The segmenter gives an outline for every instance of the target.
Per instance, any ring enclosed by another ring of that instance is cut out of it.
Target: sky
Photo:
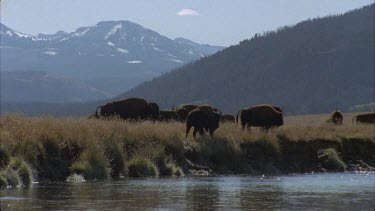
[[[287,25],[292,25],[309,18],[323,17],[329,15],[343,13],[350,10],[374,3],[374,0],[94,0],[1,0],[0,22],[17,31],[28,34],[37,35],[38,33],[51,34],[61,30],[71,32],[82,26],[91,26],[101,21],[114,20],[128,20],[144,26],[170,38],[182,37],[190,39],[196,42],[227,46],[233,45],[245,39],[251,38],[254,34],[272,30]]]

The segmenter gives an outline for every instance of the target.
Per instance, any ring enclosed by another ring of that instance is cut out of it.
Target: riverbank
[[[229,123],[221,124],[220,128],[216,131],[214,140],[204,137],[194,141],[192,137],[185,138],[185,125],[179,122],[163,123],[117,121],[119,120],[98,120],[79,118],[29,117],[17,115],[6,115],[0,117],[0,184],[14,185],[21,184],[27,185],[27,180],[46,181],[65,181],[71,174],[82,175],[86,180],[124,177],[165,176],[236,174],[268,174],[301,173],[323,171],[373,170],[374,163],[375,137],[373,125],[361,125],[346,123],[342,126],[336,126],[324,123],[318,124],[306,124],[306,120],[294,125],[296,117],[285,118],[286,124],[280,128],[271,130],[267,135],[255,128],[250,132],[241,130],[237,125]]]

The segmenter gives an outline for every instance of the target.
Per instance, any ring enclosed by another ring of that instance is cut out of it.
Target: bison
[[[219,128],[219,124],[221,115],[221,111],[215,111],[211,106],[207,105],[201,105],[203,106],[199,106],[191,111],[188,116],[186,122],[186,137],[187,137],[192,126],[193,127],[194,127],[193,135],[195,141],[196,139],[196,134],[198,131],[202,137],[204,134],[204,130],[208,130],[210,134],[211,139],[213,139],[213,135],[215,130]]]
[[[281,108],[277,106],[270,104],[261,104],[257,106],[270,106],[272,107],[277,111],[282,113],[283,112]],[[237,125],[239,121],[239,117],[241,110],[239,111],[238,112],[235,119]]]
[[[102,106],[97,107],[95,115],[97,117],[108,117],[117,116],[123,119],[141,119],[145,120],[146,119],[157,120],[159,117],[159,107],[156,103],[150,102],[149,104],[146,100],[139,98],[129,98],[127,99],[108,103]],[[100,115],[98,110],[100,109]]]
[[[160,113],[159,120],[162,121],[178,121],[179,119],[179,117],[177,111],[160,111]]]
[[[370,113],[360,114],[353,117],[352,121],[354,124],[354,121],[358,123],[367,123],[374,124],[375,122],[375,112]]]
[[[239,111],[237,115],[238,115],[237,119],[240,119],[242,128],[245,129],[245,126],[251,130],[251,126],[264,128],[266,130],[270,129],[273,125],[278,127],[283,125],[283,113],[275,109],[273,106],[269,105],[256,105],[258,106],[247,107],[249,108],[244,108]]]
[[[222,114],[220,121],[223,122],[228,122],[235,123],[235,117],[232,115],[228,114],[224,114],[223,116]]]
[[[335,111],[331,113],[330,120],[333,123],[337,125],[342,125],[343,123],[343,116],[340,110],[336,109]]]
[[[182,108],[186,109],[187,113],[189,113],[193,110],[199,106],[197,105],[187,104],[189,105],[183,105]]]
[[[185,121],[189,113],[185,108],[180,108],[176,109],[177,114],[179,118],[179,121]]]

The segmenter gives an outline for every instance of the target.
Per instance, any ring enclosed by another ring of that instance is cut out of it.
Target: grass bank
[[[114,120],[100,120],[80,118],[29,117],[19,115],[5,115],[0,117],[0,185],[7,183],[7,177],[4,172],[17,175],[22,179],[21,171],[14,167],[15,159],[19,163],[24,163],[23,175],[28,168],[33,175],[33,179],[39,181],[65,181],[69,175],[78,174],[89,180],[96,179],[117,178],[123,176],[141,177],[146,176],[180,176],[186,174],[206,175],[211,174],[258,174],[299,173],[315,171],[335,171],[369,169],[374,166],[375,138],[374,125],[360,125],[344,122],[344,126],[336,126],[317,121],[311,124],[296,117],[285,117],[286,124],[280,128],[272,130],[267,134],[255,129],[250,132],[241,130],[239,126],[229,123],[221,124],[220,128],[216,131],[214,141],[206,137],[193,141],[191,135],[185,140],[185,124],[177,122],[166,123],[162,122],[133,122]]]

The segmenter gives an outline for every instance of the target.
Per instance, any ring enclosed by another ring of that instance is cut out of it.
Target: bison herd
[[[235,117],[232,115],[224,114],[218,109],[209,105],[185,105],[180,108],[175,107],[167,111],[162,111],[156,103],[147,101],[140,98],[129,98],[124,100],[107,103],[107,104],[97,107],[95,114],[92,115],[88,118],[101,118],[116,117],[127,120],[140,120],[163,121],[180,121],[186,123],[186,137],[187,137],[191,128],[194,127],[193,134],[195,140],[196,138],[196,133],[203,135],[205,131],[209,133],[212,139],[215,130],[219,127],[219,122],[225,122],[240,123],[243,129],[247,128],[251,131],[251,126],[256,127],[260,127],[266,131],[273,127],[279,127],[283,125],[283,112],[281,108],[274,105],[264,104],[248,107],[240,109]],[[358,122],[374,123],[375,113],[370,114],[358,115],[354,118]],[[331,114],[331,120],[336,124],[342,124],[343,120],[343,116],[339,110],[337,110]]]

